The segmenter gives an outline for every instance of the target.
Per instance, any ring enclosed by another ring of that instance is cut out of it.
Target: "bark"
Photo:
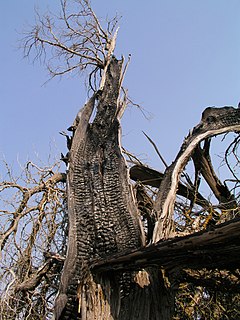
[[[93,96],[79,113],[71,129],[74,133],[69,156],[69,170],[67,176],[67,184],[69,227],[68,251],[61,277],[60,287],[55,304],[55,319],[125,319],[141,319],[145,320],[162,318],[164,312],[164,319],[170,319],[173,313],[174,299],[173,291],[168,288],[164,276],[158,269],[154,268],[147,271],[142,275],[135,271],[125,272],[109,272],[105,274],[96,274],[90,270],[93,260],[142,247],[145,243],[143,230],[136,202],[129,181],[128,169],[122,153],[120,142],[120,119],[125,107],[119,102],[119,94],[122,78],[122,62],[112,58],[107,70],[103,90],[94,94]],[[92,122],[90,121],[95,106],[97,106],[97,113]],[[146,277],[150,280],[144,285]]]
[[[152,169],[143,165],[134,165],[134,166],[130,168],[130,178],[135,181],[139,181],[145,185],[148,185],[156,188],[160,188],[161,183],[164,177],[164,173]],[[209,203],[198,191],[196,195],[195,194],[195,190],[192,188],[188,187],[183,184],[179,182],[178,185],[176,193],[181,196],[185,197],[187,199],[191,200],[196,197],[195,203],[203,207],[208,207]]]
[[[240,217],[233,220],[216,226],[212,229],[214,230],[198,232],[184,237],[178,237],[160,242],[123,255],[117,255],[109,259],[95,262],[94,270],[97,272],[105,272],[108,270],[124,270],[139,269],[151,266],[161,266],[169,271],[179,271],[185,268],[198,269],[204,268],[209,269],[219,268],[220,269],[232,269],[239,267],[240,259],[240,239],[239,235],[240,225]]]
[[[234,210],[237,206],[236,200],[229,190],[226,185],[221,182],[217,176],[213,168],[209,152],[210,146],[210,139],[206,139],[203,148],[199,145],[195,149],[192,156],[196,169],[204,178],[218,200],[223,209],[228,210]],[[229,216],[232,218],[234,216]]]
[[[158,220],[155,226],[153,234],[153,242],[157,242],[161,239],[167,239],[175,234],[173,219],[174,207],[176,195],[181,173],[192,155],[195,149],[199,144],[200,142],[213,136],[232,131],[240,131],[240,109],[236,109],[232,107],[214,108],[205,108],[202,114],[202,118],[199,124],[193,128],[189,134],[185,139],[176,158],[170,166],[166,170],[158,192],[154,207],[158,217]]]
[[[104,73],[100,90],[94,94],[78,114],[72,127],[73,134],[68,158],[69,166],[67,176],[68,216],[69,223],[68,250],[63,269],[58,293],[55,304],[55,319],[122,320],[139,319],[143,320],[172,319],[174,309],[175,291],[177,287],[175,281],[177,272],[184,267],[219,266],[225,266],[229,263],[240,262],[237,258],[232,262],[232,253],[239,253],[239,244],[234,225],[239,227],[239,221],[232,225],[224,226],[215,233],[191,235],[185,238],[168,240],[146,247],[143,229],[137,205],[129,180],[129,174],[122,152],[120,142],[120,119],[125,107],[118,99],[122,81],[122,62],[112,57]],[[153,242],[170,237],[173,229],[172,218],[175,198],[179,182],[179,176],[195,148],[201,140],[220,133],[240,129],[239,112],[232,108],[221,110],[205,110],[201,122],[186,139],[176,159],[163,175],[154,207],[155,215],[148,214],[149,221],[157,217],[157,224],[149,229],[148,240],[153,231]],[[220,249],[227,259],[222,265],[218,264]],[[96,108],[96,117],[92,116]],[[229,248],[233,251],[229,254]]]

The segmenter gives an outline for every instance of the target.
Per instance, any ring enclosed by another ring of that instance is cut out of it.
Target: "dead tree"
[[[47,317],[52,300],[52,295],[55,289],[58,285],[58,274],[61,270],[64,258],[56,252],[64,254],[66,245],[63,239],[67,237],[67,218],[64,213],[66,206],[64,185],[66,180],[66,174],[58,172],[59,166],[59,161],[51,166],[42,166],[29,160],[23,168],[20,176],[16,177],[7,163],[1,163],[1,171],[6,173],[2,179],[0,185],[0,201],[1,205],[0,214],[0,224],[1,228],[0,245],[1,251],[0,274],[1,284],[0,315],[0,320],[11,319],[24,319],[29,317],[36,319],[39,314],[41,318]]]
[[[169,319],[173,318],[175,293],[174,278],[183,268],[222,267],[237,265],[240,259],[234,257],[239,253],[239,245],[237,227],[239,219],[234,222],[235,231],[231,234],[232,228],[224,232],[224,241],[228,241],[227,233],[235,238],[229,238],[228,253],[231,245],[233,249],[227,259],[212,265],[206,258],[201,262],[204,249],[204,238],[207,237],[208,247],[211,242],[213,252],[204,253],[212,260],[218,252],[216,248],[221,245],[221,252],[225,252],[219,236],[213,245],[214,231],[209,235],[205,232],[204,236],[197,235],[196,240],[179,239],[187,243],[178,245],[178,241],[153,245],[146,248],[142,235],[137,205],[133,198],[127,175],[127,168],[121,150],[119,132],[120,126],[119,119],[123,106],[119,101],[119,95],[122,63],[113,56],[107,70],[105,84],[102,91],[93,96],[81,111],[77,118],[69,158],[69,171],[67,175],[69,226],[68,254],[64,265],[59,292],[56,301],[56,319],[84,318],[113,319]],[[216,135],[231,131],[240,131],[240,110],[230,107],[208,108],[203,112],[201,121],[186,138],[175,160],[163,175],[152,210],[155,214],[155,225],[151,241],[154,243],[172,238],[176,235],[173,216],[175,199],[181,173],[200,142]],[[237,215],[238,211],[236,203],[231,196],[223,197],[226,188],[217,188],[221,195],[219,198],[221,205]],[[88,123],[94,107],[95,98],[97,113],[92,123]],[[161,248],[166,246],[166,264],[161,256]],[[101,259],[107,260],[106,264],[101,267],[101,273],[97,272]],[[196,247],[201,247],[201,255],[197,255]],[[147,253],[153,251],[153,262]],[[133,248],[141,248],[139,253]],[[180,261],[174,257],[180,255]],[[184,251],[181,256],[181,245]],[[90,269],[94,261],[94,269]],[[132,251],[128,256],[126,255],[128,251]],[[175,250],[170,249],[174,244]],[[160,256],[157,262],[158,251]],[[129,287],[121,289],[124,285]],[[191,246],[187,245],[191,240]]]
[[[45,318],[52,314],[54,319],[154,320],[161,319],[221,319],[225,312],[229,319],[236,319],[239,315],[239,259],[240,255],[239,226],[239,201],[237,193],[239,179],[228,162],[228,155],[233,154],[238,165],[237,147],[239,143],[240,119],[240,110],[233,107],[205,108],[200,122],[189,132],[172,164],[162,173],[147,167],[135,158],[133,167],[128,168],[121,142],[121,119],[128,101],[125,91],[121,91],[127,64],[123,58],[117,59],[114,55],[118,28],[116,18],[109,22],[106,29],[102,27],[88,1],[76,1],[79,5],[77,13],[68,12],[68,1],[63,0],[60,21],[64,26],[56,28],[51,16],[38,16],[39,22],[26,36],[24,45],[26,56],[35,48],[38,57],[50,54],[53,65],[47,65],[52,77],[74,71],[89,71],[89,85],[92,95],[78,114],[69,129],[71,135],[67,137],[69,152],[63,159],[67,164],[66,174],[54,175],[48,179],[44,176],[37,187],[27,189],[14,184],[22,194],[22,199],[13,214],[14,218],[3,233],[2,247],[7,245],[18,228],[18,220],[29,213],[29,200],[37,191],[43,197],[38,206],[30,209],[39,211],[39,218],[32,234],[27,256],[19,269],[15,267],[21,275],[14,273],[12,266],[7,285],[7,298],[2,300],[8,306],[3,310],[9,310],[19,316],[28,314],[37,319],[36,293],[41,291],[42,306],[45,298],[49,311],[44,313]],[[55,238],[57,227],[49,240],[49,249],[40,260],[38,267],[34,269],[31,259],[32,242],[37,239],[42,221],[42,213],[52,194],[55,185],[66,180],[67,210],[60,211],[66,218],[68,227],[68,236]],[[236,136],[226,151],[225,161],[230,168],[235,185],[232,191],[219,179],[214,170],[210,154],[211,137],[235,131]],[[218,201],[214,207],[210,200],[204,197],[199,190],[200,177],[204,178]],[[67,252],[62,248],[51,253],[51,243],[67,239]],[[184,170],[189,161],[193,161],[195,170],[194,182]],[[55,56],[63,60],[62,69],[55,63]],[[26,251],[19,250],[19,257],[24,258]],[[19,297],[17,307],[14,303],[14,294]],[[12,186],[5,182],[2,186],[2,190]],[[236,307],[230,311],[233,296]],[[233,293],[225,293],[224,288],[232,289]],[[184,202],[178,201],[176,195],[181,195]],[[25,307],[30,300],[32,308]],[[131,184],[130,177],[137,183]],[[212,297],[221,297],[213,301]],[[213,308],[205,307],[209,303]]]

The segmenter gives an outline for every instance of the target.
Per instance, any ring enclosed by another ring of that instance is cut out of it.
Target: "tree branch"
[[[111,270],[136,270],[153,266],[165,267],[168,270],[179,270],[186,268],[198,269],[203,268],[211,269],[216,268],[222,269],[234,268],[238,267],[240,262],[240,218],[216,226],[212,231],[202,231],[187,236],[174,238],[169,240],[161,241],[155,244],[134,251],[119,255],[112,256],[106,259],[99,260],[94,262],[93,267],[93,272],[105,272]]]
[[[155,170],[143,165],[135,165],[130,168],[130,178],[135,181],[140,181],[142,184],[151,186],[159,189],[164,176],[164,174],[156,170]],[[177,194],[182,196],[190,200],[195,196],[195,191],[191,188],[186,186],[180,182],[179,182],[177,190]],[[207,209],[210,205],[209,201],[207,200],[198,192],[196,198],[196,204],[197,204]]]
[[[233,131],[240,131],[240,110],[232,107],[223,107],[221,108],[207,108],[203,111],[201,122],[196,126],[193,129],[185,139],[175,160],[167,169],[164,175],[155,203],[155,209],[159,217],[154,230],[153,237],[153,241],[156,242],[161,239],[166,239],[174,235],[174,230],[173,217],[175,200],[181,172],[182,172],[190,158],[194,150],[201,141],[213,136]]]

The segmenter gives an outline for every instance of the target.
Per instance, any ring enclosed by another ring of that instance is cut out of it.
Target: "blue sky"
[[[240,0],[234,0],[154,0],[150,1],[130,0],[92,0],[92,5],[97,15],[104,18],[118,13],[121,17],[117,51],[118,56],[131,54],[132,58],[124,84],[128,89],[130,97],[137,103],[141,104],[152,116],[149,121],[135,108],[128,109],[123,119],[123,145],[154,167],[161,170],[163,166],[149,143],[143,135],[142,130],[146,132],[155,142],[168,163],[173,161],[185,135],[200,119],[202,110],[208,106],[237,105],[240,99]],[[0,63],[0,104],[1,108],[0,127],[0,159],[4,157],[13,167],[18,166],[18,160],[22,163],[37,156],[45,162],[50,152],[59,158],[60,152],[66,152],[65,141],[59,133],[71,124],[78,110],[86,100],[86,93],[82,78],[68,77],[61,80],[53,80],[44,85],[49,76],[43,66],[23,58],[23,53],[18,48],[22,30],[26,29],[27,24],[34,24],[34,4],[44,11],[49,7],[55,12],[59,12],[59,0],[11,0],[0,2],[0,30],[1,40]]]

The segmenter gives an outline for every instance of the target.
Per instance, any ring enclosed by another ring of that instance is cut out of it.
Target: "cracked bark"
[[[124,106],[119,100],[119,93],[122,80],[122,62],[112,57],[104,76],[105,81],[102,89],[94,94],[78,114],[72,127],[73,135],[69,156],[69,166],[67,176],[67,185],[69,228],[68,249],[63,269],[58,293],[55,304],[55,319],[87,319],[122,320],[139,319],[144,320],[171,319],[174,311],[174,302],[176,286],[175,274],[188,263],[201,265],[201,261],[195,260],[196,254],[196,245],[201,239],[198,234],[195,242],[189,247],[189,238],[175,243],[168,242],[145,248],[144,234],[136,202],[129,181],[128,169],[122,153],[120,142],[120,118],[124,110]],[[153,231],[153,242],[163,239],[169,239],[173,230],[172,216],[175,198],[179,184],[179,176],[199,142],[214,135],[229,131],[240,130],[239,111],[233,108],[222,108],[217,109],[207,108],[203,113],[201,122],[185,140],[176,159],[164,174],[161,181],[157,198],[154,204],[157,221]],[[127,256],[127,252],[137,252],[138,264],[124,268],[114,267],[116,260],[111,263],[111,258],[117,259],[118,255]],[[107,260],[109,264],[97,270],[96,261]],[[157,256],[161,251],[167,258],[165,266],[164,261]],[[96,107],[96,115],[91,122],[93,112]],[[211,251],[210,260],[215,255]],[[164,271],[158,265],[164,266]],[[181,192],[190,193],[186,190]],[[188,249],[189,255],[185,254]]]
[[[105,84],[103,90],[95,94],[78,114],[73,126],[74,133],[69,156],[69,170],[67,177],[69,229],[68,251],[61,278],[61,282],[55,304],[55,319],[105,319],[139,319],[140,313],[143,320],[162,318],[162,312],[167,313],[165,319],[169,319],[173,311],[174,294],[167,294],[163,275],[157,270],[149,270],[146,276],[150,279],[147,286],[138,274],[138,282],[134,281],[137,272],[111,272],[100,274],[94,274],[90,270],[92,260],[135,249],[145,245],[144,234],[137,207],[129,181],[127,166],[125,160],[122,155],[120,143],[120,125],[119,120],[123,112],[124,106],[118,101],[122,74],[122,62],[112,58],[107,71]],[[90,124],[90,120],[95,104],[98,110],[94,119]],[[161,308],[166,302],[172,308]],[[157,302],[162,300],[162,304]]]
[[[178,271],[185,268],[198,269],[205,268],[210,270],[215,268],[224,269],[233,269],[238,267],[240,262],[240,241],[239,236],[240,218],[235,219],[216,226],[210,231],[202,231],[187,236],[177,237],[156,243],[144,248],[139,249],[123,255],[115,255],[108,259],[96,261],[93,267],[96,272],[100,272],[108,270],[123,270],[140,269],[146,267],[158,265],[163,267],[167,270],[172,271]]]

